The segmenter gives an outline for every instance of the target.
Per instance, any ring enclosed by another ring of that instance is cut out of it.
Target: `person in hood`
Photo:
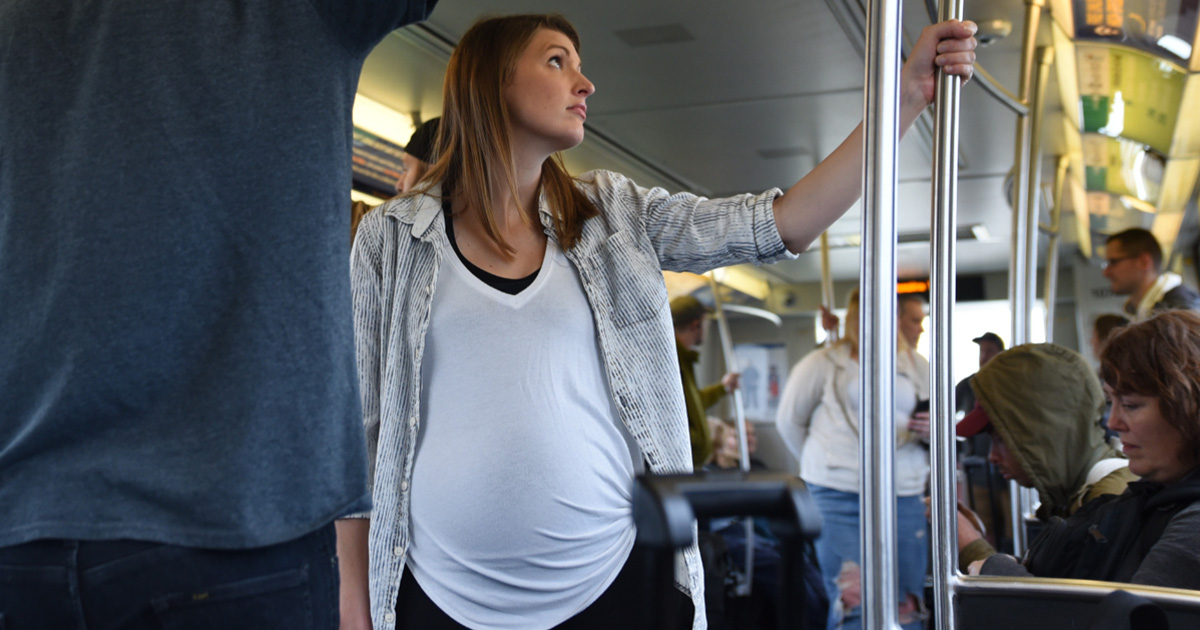
[[[969,438],[987,430],[991,438],[990,460],[1008,480],[1037,490],[1042,501],[1036,516],[1043,521],[1070,515],[1086,502],[1106,494],[1119,495],[1138,477],[1129,471],[1127,459],[1107,441],[1099,422],[1106,400],[1098,378],[1083,357],[1072,350],[1052,344],[1025,344],[1001,353],[986,364],[970,382],[978,404],[957,426],[957,435]],[[958,530],[961,567],[997,554],[967,516],[960,508]]]
[[[1068,518],[1054,518],[1019,560],[999,553],[969,567],[970,574],[1098,580],[1200,590],[1200,540],[1195,535],[1200,526],[1200,399],[1195,395],[1200,385],[1200,314],[1176,309],[1120,330],[1101,353],[1101,376],[1106,394],[1114,403],[1109,425],[1118,433],[1131,472],[1140,476],[1119,496],[1103,496],[1089,502]]]

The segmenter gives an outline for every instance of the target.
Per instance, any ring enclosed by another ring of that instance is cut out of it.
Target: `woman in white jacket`
[[[841,592],[854,581],[859,563],[859,463],[858,459],[860,388],[858,356],[859,337],[858,290],[850,294],[845,321],[845,333],[838,342],[810,353],[792,369],[779,404],[776,424],[791,453],[800,461],[800,473],[825,519],[822,536],[815,543],[831,602],[841,601],[843,605],[832,607],[829,628],[861,629],[861,612],[855,594]],[[928,538],[922,496],[929,467],[924,441],[928,436],[927,413],[914,414],[918,401],[928,399],[928,362],[912,350],[912,334],[900,334],[894,385],[896,442],[895,477],[897,496],[899,592],[902,598],[901,621],[905,628],[920,629],[918,615],[926,570]],[[924,311],[919,299],[901,302],[902,321],[908,310],[916,321],[915,337],[920,335],[918,311]]]

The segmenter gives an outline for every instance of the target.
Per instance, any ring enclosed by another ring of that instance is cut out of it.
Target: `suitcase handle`
[[[735,472],[707,472],[690,475],[640,475],[635,482],[633,497],[633,514],[637,529],[637,543],[651,547],[681,549],[694,543],[693,526],[696,519],[745,515],[766,517],[787,527],[777,533],[780,537],[791,536],[807,540],[815,539],[821,531],[821,515],[801,480],[795,476],[778,473],[749,473]]]

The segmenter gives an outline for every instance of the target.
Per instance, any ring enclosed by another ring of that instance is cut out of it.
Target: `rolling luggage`
[[[775,473],[706,472],[692,475],[639,476],[634,487],[634,516],[638,531],[635,551],[651,555],[645,579],[646,598],[640,603],[642,624],[634,627],[652,630],[680,627],[679,610],[663,603],[672,602],[675,551],[691,544],[696,538],[695,522],[714,518],[749,516],[767,520],[772,532],[779,541],[778,592],[772,599],[776,604],[775,628],[807,628],[808,617],[819,615],[818,625],[824,625],[824,612],[809,610],[805,593],[812,590],[805,578],[813,574],[804,556],[806,545],[820,533],[821,517],[800,479],[795,476]]]

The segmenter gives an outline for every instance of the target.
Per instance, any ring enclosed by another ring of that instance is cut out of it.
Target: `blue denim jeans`
[[[338,625],[338,576],[335,527],[332,523],[300,538],[264,548],[240,550],[210,550],[128,540],[106,541],[44,540],[0,548],[0,630],[212,630],[229,628],[308,629],[334,630]]]
[[[831,603],[829,630],[862,630],[861,606],[840,613],[835,604],[841,595],[836,582],[844,562],[849,561],[861,566],[859,495],[810,484],[808,488],[824,519],[821,536],[814,543]],[[898,595],[902,600],[910,593],[922,600],[928,560],[928,528],[921,496],[897,497],[897,535]],[[920,630],[922,623],[918,621],[901,626],[906,630]]]

